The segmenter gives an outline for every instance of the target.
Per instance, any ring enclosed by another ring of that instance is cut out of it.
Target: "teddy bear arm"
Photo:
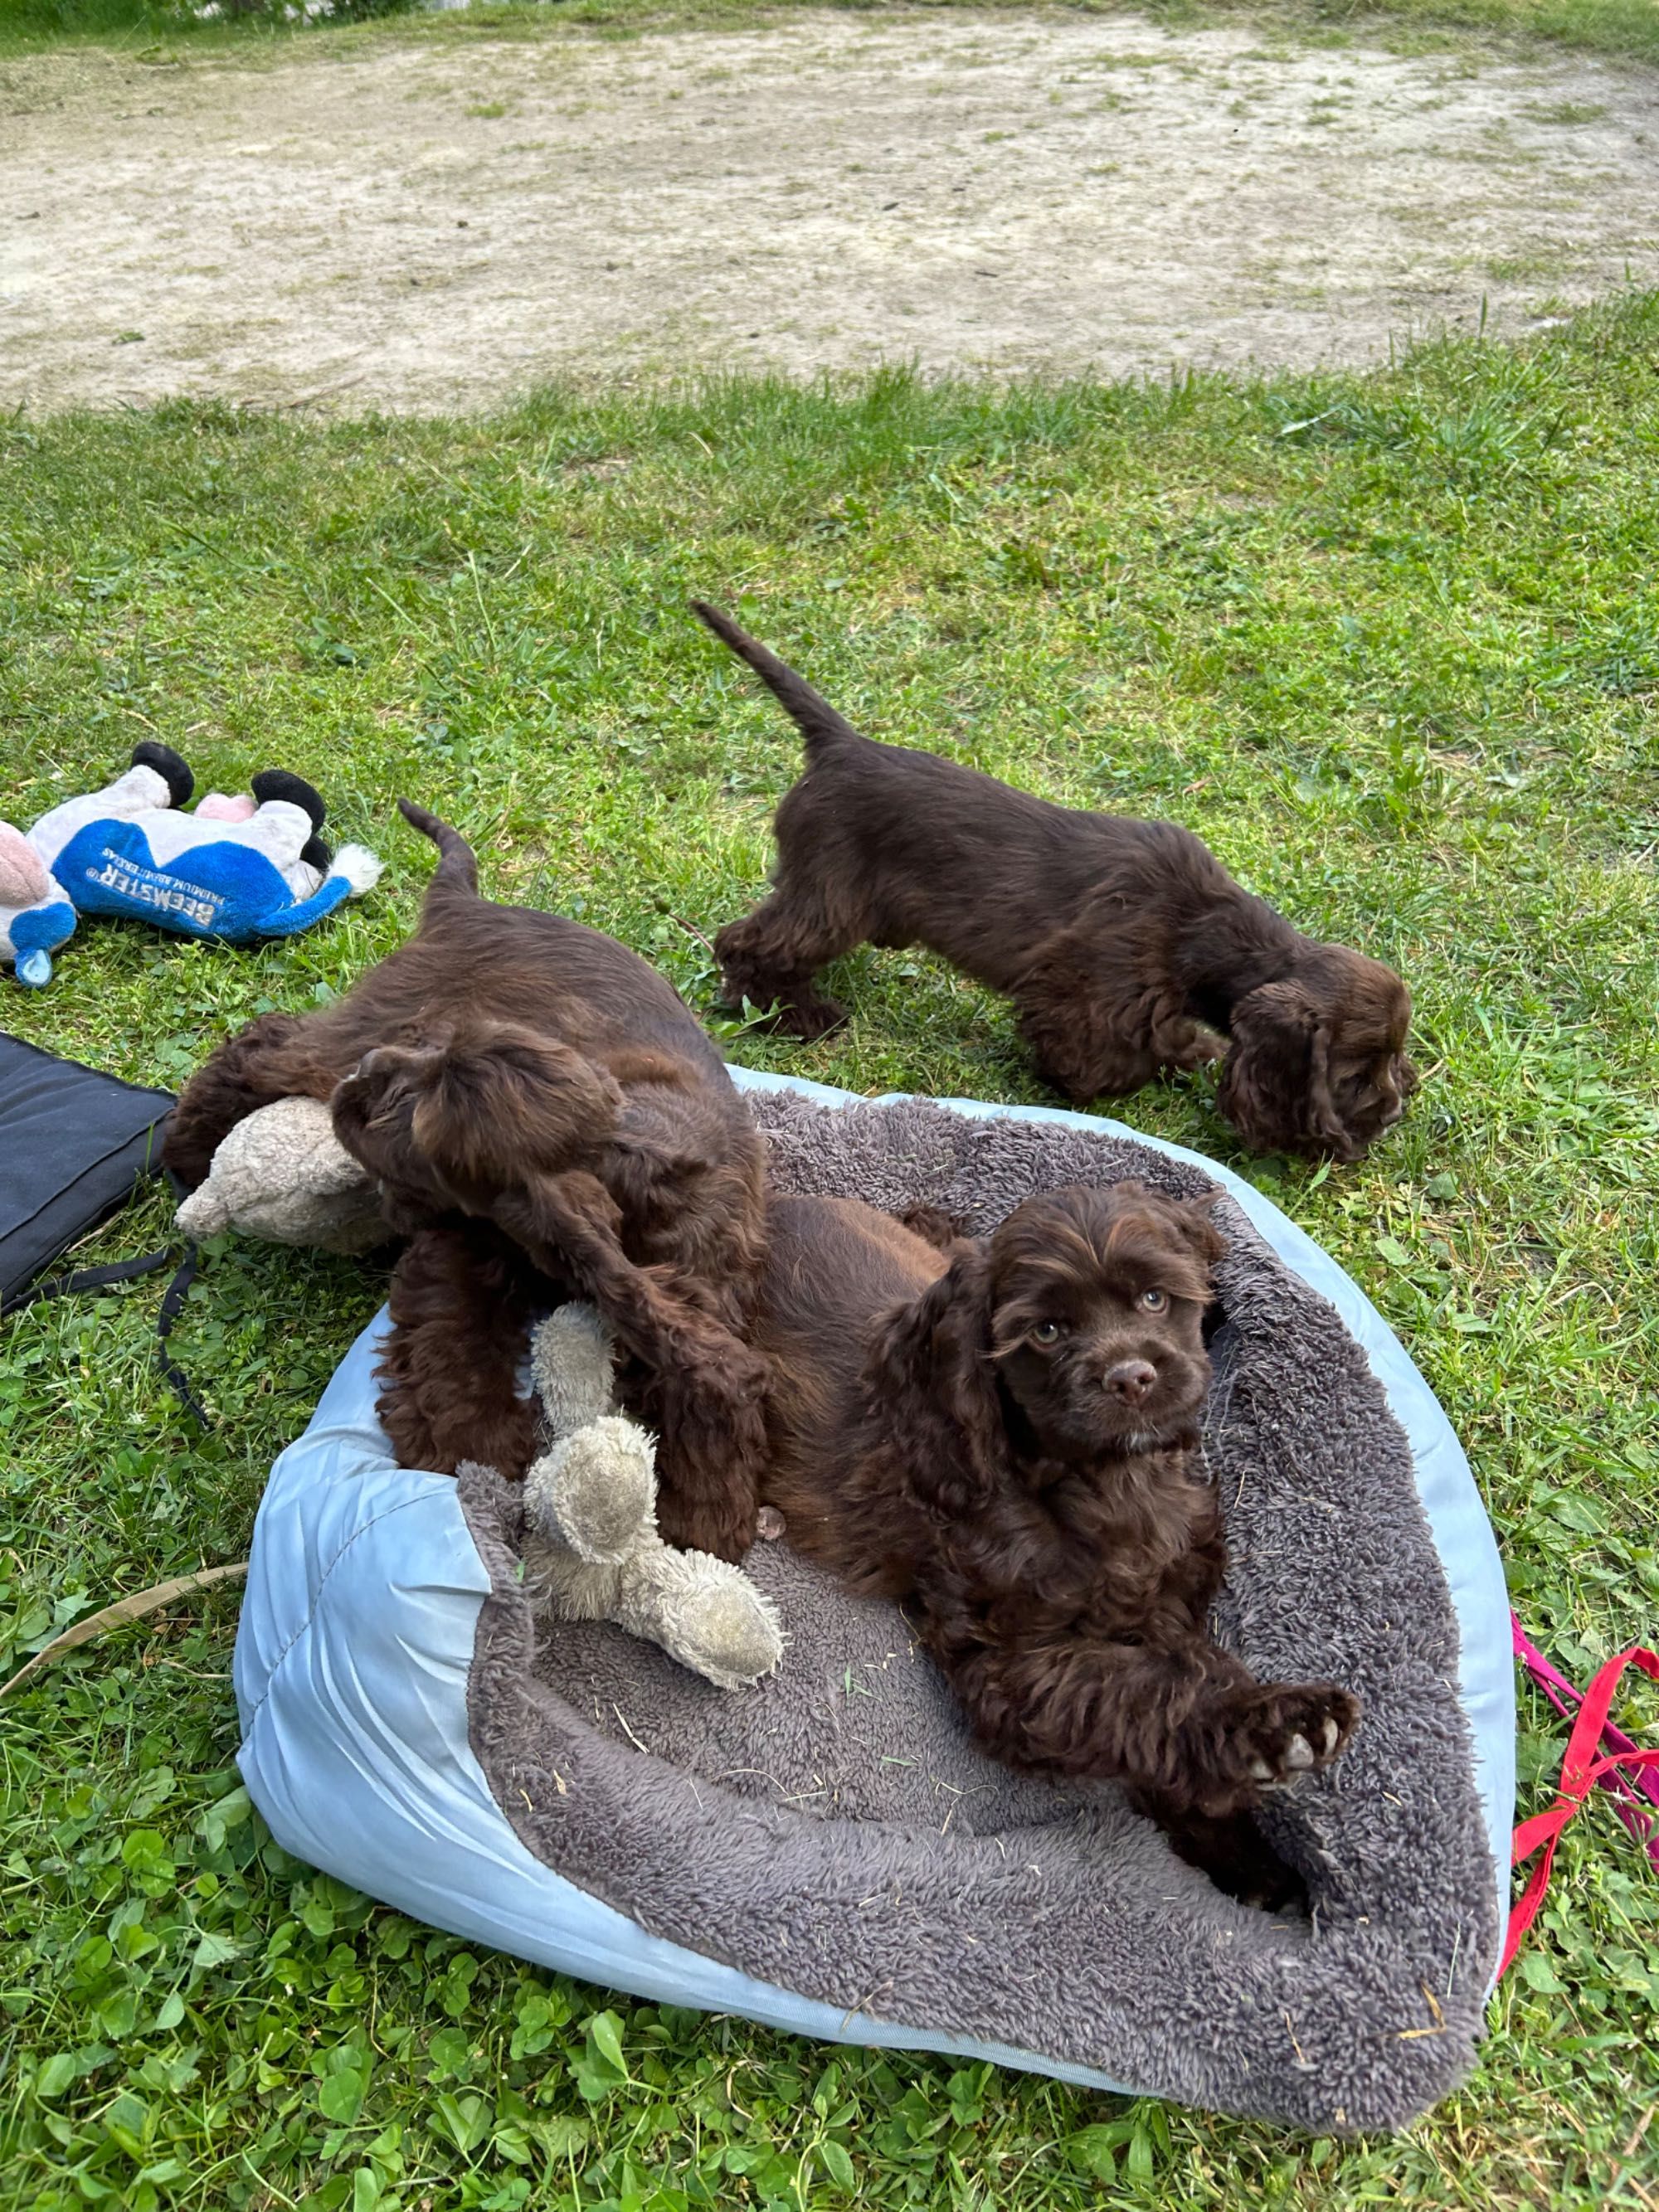
[[[611,1413],[613,1360],[610,1337],[597,1310],[587,1302],[575,1301],[556,1309],[537,1328],[532,1338],[532,1369],[550,1434],[556,1438],[568,1436]]]

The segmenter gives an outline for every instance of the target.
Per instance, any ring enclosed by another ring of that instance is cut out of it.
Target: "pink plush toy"
[[[76,911],[56,882],[46,864],[26,837],[12,825],[0,821],[0,957],[12,960],[19,981],[29,986],[40,986],[51,978],[52,953],[75,932]]]

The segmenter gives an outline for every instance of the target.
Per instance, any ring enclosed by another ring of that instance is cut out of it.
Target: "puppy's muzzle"
[[[1157,1370],[1151,1363],[1143,1359],[1132,1359],[1117,1363],[1107,1370],[1103,1378],[1103,1386],[1108,1395],[1126,1406],[1135,1407],[1144,1403],[1158,1382]]]

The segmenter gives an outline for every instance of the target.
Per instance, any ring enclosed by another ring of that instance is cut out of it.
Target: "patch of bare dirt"
[[[1166,33],[1137,20],[951,15],[930,19],[811,15],[753,34],[665,33],[613,46],[562,36],[469,46],[415,42],[162,70],[108,56],[56,54],[0,65],[0,405],[139,403],[174,392],[422,411],[488,404],[545,374],[769,365],[796,374],[904,358],[931,368],[1138,370],[1374,359],[1398,337],[1443,323],[1517,328],[1624,280],[1659,276],[1659,126],[1650,75],[1583,59],[1526,64],[1476,49],[1411,58],[1369,49],[1263,48],[1248,27]]]

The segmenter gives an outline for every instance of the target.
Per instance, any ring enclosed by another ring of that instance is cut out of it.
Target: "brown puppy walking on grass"
[[[1198,837],[1180,825],[1060,808],[937,756],[864,738],[793,671],[714,606],[691,602],[700,618],[758,674],[802,730],[806,770],[783,798],[775,819],[778,853],[772,896],[715,939],[728,1000],[778,1006],[783,1024],[810,1039],[836,1025],[843,1011],[816,991],[817,970],[866,941],[892,949],[920,944],[1015,1002],[1021,1030],[1046,1079],[1077,1103],[1134,1091],[1164,1068],[1188,1069],[1215,1058],[1226,1037],[1218,1104],[1249,1146],[1353,1160],[1401,1118],[1417,1078],[1405,1053],[1412,1005],[1405,983],[1386,966],[1357,951],[1309,939],[1235,881]]]

